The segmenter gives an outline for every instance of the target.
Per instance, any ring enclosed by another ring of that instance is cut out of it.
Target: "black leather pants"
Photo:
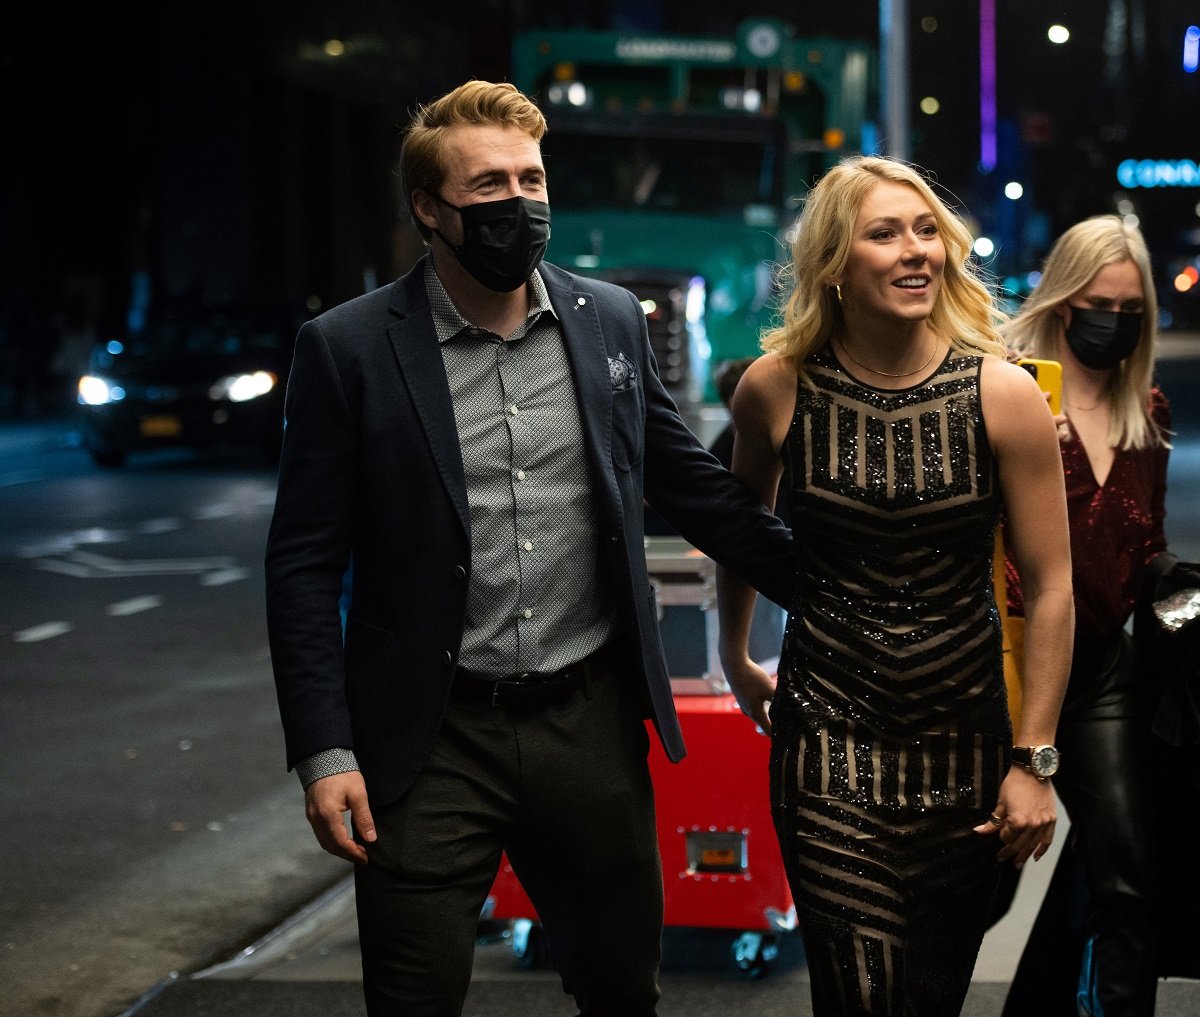
[[[1070,835],[1026,946],[1003,1011],[1004,1016],[1037,1013],[1052,1017],[1082,1014],[1107,1017],[1153,1017],[1157,985],[1156,954],[1159,923],[1156,913],[1158,865],[1154,832],[1157,785],[1153,761],[1155,751],[1144,694],[1135,681],[1130,640],[1124,634],[1099,652],[1078,646],[1057,735],[1063,762],[1054,783],[1070,822]]]

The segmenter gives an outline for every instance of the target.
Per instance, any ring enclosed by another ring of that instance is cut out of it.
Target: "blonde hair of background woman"
[[[1148,394],[1153,383],[1154,349],[1157,332],[1157,302],[1149,254],[1141,232],[1115,215],[1097,215],[1074,224],[1056,240],[1044,264],[1040,282],[1005,328],[1005,336],[1015,351],[1024,356],[1058,360],[1060,339],[1064,333],[1063,322],[1056,309],[1083,290],[1104,266],[1129,260],[1138,268],[1143,287],[1143,320],[1141,336],[1135,351],[1112,370],[1105,395],[1110,409],[1109,445],[1116,448],[1170,447],[1167,437],[1154,424],[1148,413]]]

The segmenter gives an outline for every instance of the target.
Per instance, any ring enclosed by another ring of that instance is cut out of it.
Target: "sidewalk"
[[[155,987],[123,1017],[364,1017],[352,876],[348,877],[232,960]],[[799,934],[784,935],[774,968],[762,979],[749,980],[735,972],[729,956],[730,931],[668,928],[664,935],[661,1017],[725,1017],[734,1012],[764,1017],[803,1017],[812,1013]],[[553,970],[522,967],[506,938],[478,944],[472,985],[464,1012],[465,1017],[561,1017],[574,1011]],[[962,1017],[997,1017],[1030,926],[1067,833],[1065,820],[1050,854],[1026,869],[1010,912],[986,936]],[[1174,979],[1160,982],[1156,1017],[1193,1017],[1200,1012],[1200,982]]]

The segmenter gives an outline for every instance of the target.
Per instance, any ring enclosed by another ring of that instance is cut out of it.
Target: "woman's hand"
[[[1031,856],[1036,861],[1042,858],[1052,844],[1056,822],[1056,802],[1052,786],[1048,781],[1042,781],[1022,767],[1013,766],[1001,786],[998,802],[988,820],[973,829],[977,834],[998,836],[1002,846],[997,856],[1000,861],[1012,858],[1017,868],[1021,868]]]
[[[764,734],[770,735],[771,729],[768,711],[776,689],[777,679],[747,657],[731,666],[727,662],[723,664],[726,678],[742,712],[754,722]]]

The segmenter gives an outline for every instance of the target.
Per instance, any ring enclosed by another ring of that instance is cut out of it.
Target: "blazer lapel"
[[[596,467],[611,495],[620,502],[610,451],[612,426],[612,383],[610,378],[608,353],[593,294],[583,290],[573,290],[559,285],[543,273],[551,303],[561,325],[567,355],[573,371],[584,438],[590,460]]]
[[[423,283],[423,263],[419,263],[397,286],[391,309],[397,318],[387,330],[407,390],[420,420],[433,458],[465,532],[469,533],[469,510],[461,450],[448,382]]]

